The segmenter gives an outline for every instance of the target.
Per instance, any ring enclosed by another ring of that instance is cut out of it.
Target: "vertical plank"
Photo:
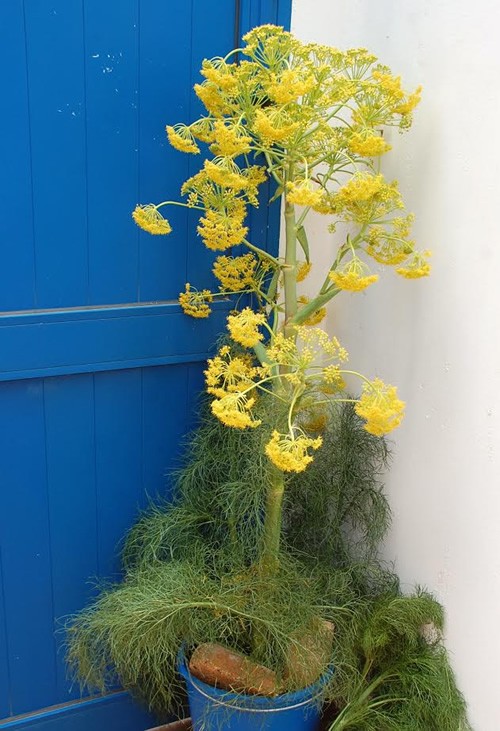
[[[277,0],[276,24],[283,26],[286,30],[290,30],[292,7],[292,0]]]
[[[272,24],[274,19],[273,14],[269,12],[269,8],[267,7],[265,12],[262,12],[262,0],[241,0],[240,13],[240,38],[254,27],[267,22]],[[274,4],[277,0],[266,0],[266,3],[272,2]]]
[[[0,544],[0,719],[4,718],[11,714],[11,694],[8,643],[5,608],[5,595],[3,583],[2,553]]]
[[[0,390],[0,472],[2,480],[0,519],[6,622],[9,634],[8,651],[11,680],[12,713],[21,714],[53,703],[56,696],[56,673],[55,666],[50,538],[47,496],[43,382],[28,380],[3,384]]]
[[[75,376],[51,378],[45,380],[45,415],[47,468],[52,566],[53,600],[57,653],[56,662],[57,684],[57,702],[62,703],[80,697],[79,687],[70,689],[65,662],[63,622],[66,617],[82,608],[89,600],[91,592],[88,580],[97,575],[95,475],[93,402],[93,377],[89,374]]]
[[[9,103],[9,113],[2,114],[2,136],[3,140],[1,156],[2,178],[0,185],[0,196],[2,212],[0,216],[0,239],[3,245],[3,262],[0,271],[0,311],[35,307],[34,293],[35,289],[34,266],[31,164],[30,143],[30,126],[27,87],[27,77],[23,5],[19,2],[3,3],[0,15],[0,29],[2,33],[2,42],[0,46],[0,79],[3,97]]]
[[[288,31],[290,27],[292,4],[292,0],[241,0],[240,7],[240,37],[256,26],[269,23],[282,26]]]
[[[122,0],[118,3],[99,0],[84,0],[86,98],[87,102],[87,166],[89,233],[89,300],[91,304],[130,302],[136,301],[138,292],[138,230],[131,218],[131,213],[138,200],[138,70],[139,0]]]
[[[37,307],[57,307],[87,304],[88,261],[87,250],[87,197],[85,172],[86,148],[82,0],[53,0],[49,3],[41,0],[31,0],[25,3],[33,179]]]
[[[95,374],[95,429],[96,451],[96,493],[98,520],[98,533],[97,538],[99,569],[99,576],[117,579],[120,575],[119,550],[123,537],[137,516],[138,509],[144,506],[145,500],[142,490],[142,407],[142,381],[140,369]]]
[[[163,499],[169,496],[172,483],[170,476],[171,470],[179,466],[183,450],[182,442],[188,429],[186,408],[188,380],[188,370],[185,365],[146,368],[143,371],[143,445],[142,478],[144,492],[153,499],[158,496]]]
[[[188,156],[171,148],[166,139],[165,125],[187,120],[190,89],[191,39],[191,0],[175,3],[175,14],[172,13],[172,5],[161,0],[142,0],[140,7],[140,76],[139,80],[140,128],[140,152],[139,201],[145,203],[179,199],[181,185],[188,176]],[[140,232],[140,301],[176,299],[185,282],[186,241],[193,237],[193,232],[186,233],[186,211],[178,207],[170,207],[163,211],[170,221],[173,231],[169,236],[153,236]]]

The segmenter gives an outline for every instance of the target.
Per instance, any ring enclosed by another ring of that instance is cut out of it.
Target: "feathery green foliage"
[[[122,555],[126,573],[123,583],[104,589],[93,605],[74,617],[68,629],[68,661],[82,684],[103,690],[119,681],[161,715],[176,709],[181,690],[175,669],[178,648],[185,642],[189,649],[203,642],[219,642],[246,653],[281,674],[292,647],[300,652],[304,630],[320,617],[335,624],[335,641],[331,660],[337,669],[324,693],[341,711],[331,731],[358,730],[454,731],[466,728],[463,701],[455,685],[444,651],[438,642],[427,642],[422,632],[422,626],[442,627],[442,607],[422,591],[411,597],[402,597],[396,576],[378,561],[377,548],[391,515],[379,479],[389,454],[384,440],[367,434],[350,404],[339,404],[332,411],[322,446],[312,466],[301,476],[287,479],[280,570],[271,579],[260,570],[258,560],[270,466],[257,442],[267,437],[262,429],[246,434],[228,429],[205,410],[201,425],[190,440],[184,466],[177,474],[177,490],[172,504],[152,507],[129,532]],[[293,681],[282,678],[284,690],[294,689]],[[263,398],[257,407],[262,410],[271,408]]]

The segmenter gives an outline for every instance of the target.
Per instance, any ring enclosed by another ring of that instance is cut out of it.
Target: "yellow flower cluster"
[[[281,143],[285,145],[289,142],[300,126],[299,122],[286,122],[286,118],[280,119],[271,113],[267,114],[263,111],[258,109],[255,114],[255,120],[253,126],[253,131],[265,145],[272,145],[277,143]]]
[[[305,78],[302,78],[300,72],[296,69],[285,69],[278,78],[274,73],[270,84],[265,87],[268,95],[274,102],[281,105],[285,105],[295,101],[300,97],[309,92],[315,86],[316,82],[313,74],[309,75]]]
[[[205,59],[202,64],[201,74],[210,82],[219,87],[223,92],[230,93],[236,90],[237,84],[237,78],[235,75],[236,68],[234,64],[227,64],[221,59],[217,59],[217,66],[215,60],[212,61]]]
[[[137,205],[132,213],[132,217],[136,224],[142,229],[153,235],[166,235],[170,233],[172,229],[167,219],[163,218],[155,205],[151,204],[145,205]]]
[[[367,268],[358,257],[354,257],[349,263],[340,270],[334,270],[329,272],[328,277],[339,289],[354,292],[358,292],[363,290],[378,280],[378,275],[371,275],[366,273]]]
[[[307,277],[311,271],[312,265],[310,262],[301,262],[298,266],[296,277],[297,284],[303,282]]]
[[[424,251],[423,253],[415,252],[407,263],[405,267],[396,268],[396,272],[405,278],[411,279],[421,278],[430,275],[431,267],[427,260],[431,255],[431,251]]]
[[[325,385],[328,387],[328,392],[335,393],[344,390],[346,386],[339,365],[329,365],[322,369],[323,381],[323,390]]]
[[[251,146],[252,138],[244,134],[242,130],[236,126],[227,125],[224,120],[216,120],[214,124],[212,139],[212,144],[210,148],[214,155],[226,157],[232,157],[250,152]]]
[[[348,353],[340,344],[336,337],[330,337],[327,332],[318,327],[312,328],[301,326],[296,327],[298,338],[302,341],[301,346],[301,360],[307,362],[312,363],[321,356],[326,356],[344,363],[348,358]]]
[[[287,61],[291,54],[300,48],[299,42],[295,39],[291,33],[284,31],[282,27],[270,24],[266,24],[254,28],[243,36],[243,40],[247,46],[242,50],[245,54],[260,61],[267,66],[282,65]]]
[[[371,79],[364,82],[363,89],[367,92],[369,101],[362,102],[353,115],[353,121],[373,126],[383,124],[395,124],[395,115],[400,116],[399,125],[403,130],[411,124],[411,114],[420,101],[421,97],[422,87],[419,87],[409,95],[402,89],[400,77],[393,76],[388,68],[380,66],[372,71]]]
[[[255,398],[249,398],[245,395],[236,393],[232,394],[230,393],[219,399],[215,399],[211,404],[212,413],[225,425],[233,428],[244,429],[248,427],[255,428],[261,424],[261,420],[253,418],[250,412],[255,402]]]
[[[227,321],[227,327],[230,333],[231,338],[236,342],[246,347],[253,347],[259,342],[263,340],[263,334],[258,330],[259,326],[265,323],[266,319],[264,314],[254,312],[251,308],[247,307],[237,314],[228,316]]]
[[[382,175],[373,175],[369,173],[360,173],[353,176],[345,185],[341,187],[337,193],[336,198],[346,204],[364,202],[371,200],[376,195],[380,193],[386,183]]]
[[[357,132],[352,135],[349,140],[348,147],[351,152],[364,157],[372,157],[379,156],[391,150],[391,146],[385,141],[381,135],[375,134],[370,131],[365,132],[367,133]]]
[[[372,77],[377,83],[379,88],[385,92],[396,102],[400,101],[404,98],[405,94],[401,86],[401,76],[396,77],[385,71],[376,69],[372,72]]]
[[[213,296],[211,292],[206,289],[199,291],[191,289],[191,285],[188,282],[185,286],[185,292],[179,294],[179,302],[185,314],[195,318],[207,318],[211,312],[209,305],[213,300]]]
[[[278,364],[290,366],[295,364],[297,359],[297,347],[294,338],[286,337],[282,331],[275,334],[267,348],[267,354],[270,360]]]
[[[364,383],[362,394],[355,406],[356,413],[366,421],[365,430],[376,436],[382,436],[389,433],[400,425],[403,418],[405,405],[397,396],[397,389],[393,386],[387,385],[380,379],[375,379],[372,383]]]
[[[195,84],[194,89],[195,93],[206,108],[214,117],[220,117],[230,112],[230,108],[224,95],[221,91],[215,84],[205,82],[202,84]]]
[[[374,175],[369,173],[357,173],[333,195],[331,208],[333,213],[341,214],[344,220],[368,223],[395,210],[404,207],[396,182],[388,183],[381,174]]]
[[[287,183],[286,197],[288,202],[296,205],[313,207],[321,205],[323,196],[322,189],[318,188],[314,190],[309,180],[302,180],[297,183],[296,181]]]
[[[293,437],[289,434],[280,434],[277,430],[273,431],[271,439],[265,447],[265,453],[274,465],[279,469],[285,472],[294,472],[299,473],[305,470],[308,465],[313,461],[313,457],[308,453],[308,449],[316,450],[320,448],[323,441],[319,435],[315,440],[300,434],[298,437]]]
[[[289,367],[294,372],[300,372],[305,373],[306,370],[319,361],[325,358],[342,362],[348,360],[348,353],[340,344],[337,338],[331,337],[319,327],[298,326],[295,329],[300,342],[300,346],[293,337],[286,337],[282,332],[276,333],[267,349],[267,354],[270,360],[281,366]]]
[[[243,190],[249,186],[248,178],[242,174],[236,164],[229,165],[227,158],[219,158],[217,163],[207,160],[204,163],[204,168],[208,178],[218,185],[223,188],[230,188],[236,191]]]
[[[216,277],[221,283],[220,289],[229,292],[237,292],[245,289],[249,287],[253,288],[256,284],[255,277],[255,273],[258,261],[253,254],[246,254],[238,257],[221,256],[217,257],[213,267],[213,272]]]
[[[199,153],[200,149],[194,141],[192,134],[187,126],[179,124],[174,127],[168,125],[166,128],[167,135],[170,143],[175,149],[187,153]]]
[[[243,241],[249,229],[242,225],[242,218],[237,214],[230,215],[225,212],[214,210],[208,210],[204,217],[200,217],[200,223],[197,230],[207,248],[215,251],[220,250],[222,251],[239,244]]]
[[[207,387],[207,392],[215,396],[220,399],[229,393],[240,393],[252,388],[254,379],[259,372],[257,368],[253,367],[251,363],[247,357],[232,357],[228,346],[223,346],[215,357],[208,360],[207,368],[204,373]]]
[[[427,252],[417,253],[410,233],[412,217],[401,218],[398,212],[403,206],[396,182],[390,183],[376,171],[375,158],[390,150],[381,130],[392,124],[404,129],[411,123],[411,112],[420,99],[420,88],[410,95],[402,89],[401,81],[364,49],[340,50],[312,43],[304,44],[278,26],[268,25],[253,29],[245,36],[238,63],[228,63],[232,55],[203,62],[201,83],[194,90],[208,111],[189,126],[181,124],[165,128],[172,147],[196,155],[204,142],[213,155],[181,188],[188,200],[184,205],[201,211],[197,230],[207,248],[220,253],[240,244],[258,252],[245,224],[248,205],[258,206],[259,186],[271,175],[277,183],[273,200],[283,195],[288,203],[334,216],[329,231],[341,222],[359,224],[359,231],[351,234],[321,291],[325,300],[339,289],[360,292],[378,279],[357,256],[362,250],[378,262],[395,266],[402,277],[415,278],[429,274]],[[227,327],[234,344],[255,349],[265,365],[256,366],[250,354],[233,356],[229,347],[221,348],[205,370],[207,391],[213,396],[212,413],[229,427],[243,429],[261,424],[253,413],[258,392],[268,387],[289,404],[289,433],[278,425],[264,451],[276,467],[286,472],[302,472],[311,461],[322,439],[309,439],[325,426],[326,412],[316,404],[320,391],[338,397],[345,389],[343,365],[348,356],[337,340],[316,326],[327,314],[324,305],[312,313],[309,298],[295,295],[292,277],[301,282],[312,268],[308,261],[291,267],[265,253],[217,257],[212,269],[222,293],[254,290],[261,311],[248,307],[227,317]],[[404,406],[393,387],[376,380],[364,387],[356,409],[372,434],[385,434],[400,423]],[[214,296],[209,290],[196,291],[188,284],[178,300],[186,313],[196,318],[208,317]],[[172,230],[155,205],[138,206],[132,215],[137,224],[151,233],[164,234]],[[299,242],[308,250],[300,228],[308,212],[298,213]],[[267,167],[249,164],[247,155],[260,155]],[[352,260],[344,259],[349,243]],[[274,332],[266,323],[270,315]],[[302,326],[292,326],[303,318]]]
[[[367,254],[380,263],[391,266],[394,266],[404,261],[414,249],[414,242],[408,239],[413,218],[411,215],[404,218],[395,218],[391,221],[393,232],[388,231],[387,229],[379,225],[370,227],[366,237],[367,245],[366,250]]]
[[[422,88],[420,85],[413,93],[409,95],[406,101],[399,105],[395,107],[394,112],[403,116],[411,114],[411,113],[420,102],[421,100]]]

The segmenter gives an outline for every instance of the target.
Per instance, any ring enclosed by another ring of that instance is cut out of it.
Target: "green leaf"
[[[273,203],[276,200],[283,194],[284,190],[283,186],[278,186],[274,194],[269,201],[269,204]]]
[[[306,232],[304,226],[300,226],[297,230],[296,235],[298,241],[303,251],[306,258],[306,262],[309,263],[310,261],[309,246]]]

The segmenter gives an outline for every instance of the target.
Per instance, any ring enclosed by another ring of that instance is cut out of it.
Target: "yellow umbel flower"
[[[166,127],[167,136],[171,145],[176,149],[183,152],[196,154],[201,151],[194,141],[191,132],[187,126],[180,124],[174,127],[170,126]]]
[[[297,347],[294,339],[286,337],[282,332],[278,332],[272,339],[267,349],[268,358],[278,364],[283,365],[292,365],[296,362],[297,356]]]
[[[414,279],[424,277],[430,275],[431,267],[427,260],[431,255],[431,251],[425,251],[423,252],[415,252],[405,267],[396,268],[396,272],[407,279]]]
[[[364,383],[362,395],[355,406],[356,413],[367,422],[363,427],[370,433],[376,436],[382,436],[389,433],[400,425],[404,414],[405,403],[397,397],[397,388],[386,384],[380,379],[375,379],[372,383]]]
[[[368,173],[357,173],[331,197],[331,212],[339,214],[347,221],[353,220],[362,223],[370,222],[404,206],[398,188],[396,181],[388,183],[381,174],[375,175]]]
[[[401,263],[407,259],[414,249],[414,242],[408,238],[413,220],[413,216],[410,215],[404,218],[395,218],[391,221],[393,232],[390,232],[385,228],[381,226],[371,226],[366,237],[367,246],[365,252],[378,262],[386,265],[393,266]]]
[[[221,117],[229,111],[229,108],[226,100],[222,92],[215,84],[205,82],[202,84],[194,84],[194,91],[209,112],[215,117]]]
[[[299,473],[305,470],[309,464],[313,461],[313,457],[308,453],[308,449],[316,450],[322,445],[323,441],[320,436],[314,439],[301,435],[297,437],[293,437],[289,434],[281,434],[274,429],[271,439],[265,447],[265,453],[274,465],[279,469],[285,472],[294,472]]]
[[[311,364],[319,358],[327,356],[332,359],[342,362],[348,360],[348,354],[345,348],[342,347],[336,337],[330,337],[327,332],[318,327],[311,328],[304,326],[296,326],[296,330],[298,337],[302,342],[300,350],[300,358],[305,363]]]
[[[215,120],[212,138],[212,144],[210,148],[213,154],[225,157],[233,157],[239,155],[248,153],[250,151],[251,137],[243,134],[241,129],[236,126],[229,126],[222,120]]]
[[[404,98],[405,94],[401,86],[401,76],[396,77],[391,74],[384,71],[376,70],[372,72],[372,77],[377,83],[378,87],[382,90],[395,102],[402,100]]]
[[[323,368],[322,374],[323,378],[322,389],[324,392],[335,393],[342,391],[346,388],[346,384],[343,378],[339,365],[329,365]]]
[[[185,292],[180,293],[178,300],[185,314],[195,318],[206,318],[212,313],[208,303],[213,302],[213,296],[211,292],[206,289],[199,291],[192,289],[190,284],[186,283],[185,288]]]
[[[253,126],[253,130],[258,137],[260,137],[265,145],[272,145],[276,143],[280,143],[287,144],[301,125],[297,122],[286,123],[285,121],[281,122],[278,118],[270,116],[260,109],[256,111],[255,120]]]
[[[313,75],[309,75],[305,78],[301,78],[300,72],[296,69],[287,69],[278,76],[273,75],[271,83],[265,87],[269,98],[278,104],[285,105],[296,100],[300,97],[307,93],[315,86],[316,82]]]
[[[312,267],[312,263],[308,262],[301,262],[298,266],[296,277],[297,284],[298,283],[302,282],[306,279],[310,272]]]
[[[395,107],[393,111],[398,114],[405,116],[410,114],[421,101],[422,88],[420,85],[413,93],[408,96],[405,102]]]
[[[237,429],[244,429],[248,427],[255,428],[261,424],[261,420],[253,418],[250,412],[255,402],[255,398],[248,398],[245,394],[230,393],[219,399],[214,400],[211,404],[212,413],[225,425]]]
[[[323,198],[323,191],[320,189],[313,189],[309,180],[301,180],[287,183],[286,198],[289,203],[291,203],[302,206],[311,206],[309,207],[321,206]]]
[[[249,182],[247,177],[241,174],[238,167],[234,163],[230,166],[227,158],[216,158],[218,162],[205,160],[204,169],[209,179],[223,188],[230,188],[236,191],[239,191],[249,187]]]
[[[366,157],[372,157],[379,156],[391,150],[391,146],[385,141],[381,135],[374,134],[373,132],[357,132],[352,135],[349,140],[348,145],[349,150],[354,153]]]
[[[237,72],[237,68],[235,64],[228,64],[220,60],[216,65],[214,60],[209,60],[205,59],[202,64],[201,75],[217,86],[224,92],[229,94],[237,89],[237,78],[235,74]]]
[[[252,366],[247,357],[231,357],[229,346],[223,346],[215,357],[208,360],[208,364],[207,368],[204,372],[207,388],[207,392],[219,398],[223,398],[228,393],[238,393],[246,390],[251,387],[253,383],[253,379],[257,374],[257,369]]]
[[[331,281],[340,289],[354,292],[358,292],[363,290],[378,280],[378,275],[374,275],[366,274],[367,268],[356,256],[341,270],[329,272],[328,276]]]
[[[189,127],[191,133],[193,137],[203,142],[208,143],[212,141],[213,120],[208,117],[203,117],[193,122]]]
[[[151,204],[145,205],[137,205],[132,213],[132,217],[136,224],[142,229],[153,235],[166,235],[170,233],[172,229],[167,219],[163,218],[155,205]]]
[[[258,262],[254,255],[249,253],[238,257],[221,256],[217,257],[212,270],[217,279],[222,283],[220,289],[231,292],[237,292],[243,290],[248,287],[254,287],[256,283],[255,280],[255,272]]]
[[[367,173],[360,173],[354,175],[345,185],[340,188],[336,195],[337,199],[346,203],[359,202],[365,202],[371,199],[382,190],[385,182],[382,175],[374,175]]]
[[[207,248],[215,251],[220,250],[222,251],[239,244],[243,241],[249,229],[242,225],[241,218],[235,215],[230,215],[224,212],[212,210],[208,210],[205,216],[200,218],[200,223],[197,230]]]
[[[263,340],[263,335],[257,328],[266,322],[266,318],[264,314],[254,312],[251,308],[247,307],[235,315],[229,315],[227,319],[227,327],[233,340],[238,343],[246,347],[253,347],[259,342]]]

